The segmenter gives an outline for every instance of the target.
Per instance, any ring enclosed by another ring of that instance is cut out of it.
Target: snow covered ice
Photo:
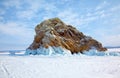
[[[40,55],[24,55],[24,52],[26,51],[21,51],[21,53],[15,53],[14,55],[10,55],[9,52],[1,52],[0,55],[0,78],[119,78],[120,76],[120,57],[119,52],[120,54],[120,49],[111,50],[109,49],[107,53],[100,54],[99,52],[93,51],[91,49],[91,52],[84,52],[84,54],[70,55],[64,54],[63,56],[63,53],[55,53],[55,55],[53,55],[54,53],[53,49],[51,50],[52,49],[49,50],[53,51],[50,56],[49,52],[48,55],[41,54],[41,52],[39,51],[37,52],[40,52]],[[57,54],[60,54],[58,57]]]

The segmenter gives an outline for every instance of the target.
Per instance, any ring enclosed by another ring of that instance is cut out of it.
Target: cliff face
[[[33,50],[35,50],[41,47],[41,46],[45,48],[48,48],[50,46],[59,47],[59,46],[66,49],[71,51],[71,53],[75,53],[82,52],[86,50],[89,50],[93,48],[98,50],[99,51],[106,51],[107,49],[101,46],[103,45],[94,39],[90,37],[85,35],[81,32],[80,33],[77,29],[70,25],[67,25],[58,18],[51,18],[53,19],[49,19],[44,21],[36,26],[35,29],[36,35],[35,35],[33,43],[28,47],[28,49]]]

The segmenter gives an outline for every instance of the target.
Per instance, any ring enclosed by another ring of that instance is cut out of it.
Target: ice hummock
[[[64,54],[70,55],[72,53],[70,51],[64,48],[60,47],[50,46],[47,48],[40,46],[42,47],[37,48],[39,49],[33,50],[27,49],[25,53],[25,55],[31,55],[29,54],[34,55],[55,55],[59,54],[62,55],[66,55]]]
[[[96,50],[91,50],[83,52],[84,55],[93,56],[120,56],[120,52],[112,52],[106,51],[108,52],[100,52]]]
[[[25,53],[25,55],[50,55],[48,56],[55,55],[72,55],[70,51],[64,48],[60,47],[50,46],[47,48],[45,48],[41,46],[41,47],[35,50],[33,50],[27,49]],[[83,53],[74,54],[77,55],[81,55],[94,56],[120,56],[120,52],[113,52],[115,51],[111,52],[107,51],[108,52],[100,52],[94,49],[92,49],[88,51],[84,51]]]

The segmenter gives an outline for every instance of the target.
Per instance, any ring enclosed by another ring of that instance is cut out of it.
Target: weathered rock
[[[46,48],[48,48],[50,46],[60,47],[70,50],[72,54],[75,53],[82,52],[86,50],[89,50],[93,48],[98,50],[99,51],[106,51],[107,49],[101,46],[103,45],[91,37],[84,35],[81,31],[80,33],[77,29],[70,25],[67,25],[58,18],[51,18],[53,19],[49,19],[44,21],[36,26],[35,29],[36,34],[33,42],[29,47],[28,49],[33,50],[35,50],[42,46]]]

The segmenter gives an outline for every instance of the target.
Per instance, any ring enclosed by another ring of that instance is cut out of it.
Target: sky
[[[34,30],[35,26],[41,22],[46,19],[57,17],[59,18],[67,24],[73,25],[75,27],[81,32],[82,32],[86,35],[90,36],[97,40],[103,44],[103,46],[120,46],[120,0],[0,0],[0,50],[11,50],[25,49],[32,43],[35,35],[35,31]]]

